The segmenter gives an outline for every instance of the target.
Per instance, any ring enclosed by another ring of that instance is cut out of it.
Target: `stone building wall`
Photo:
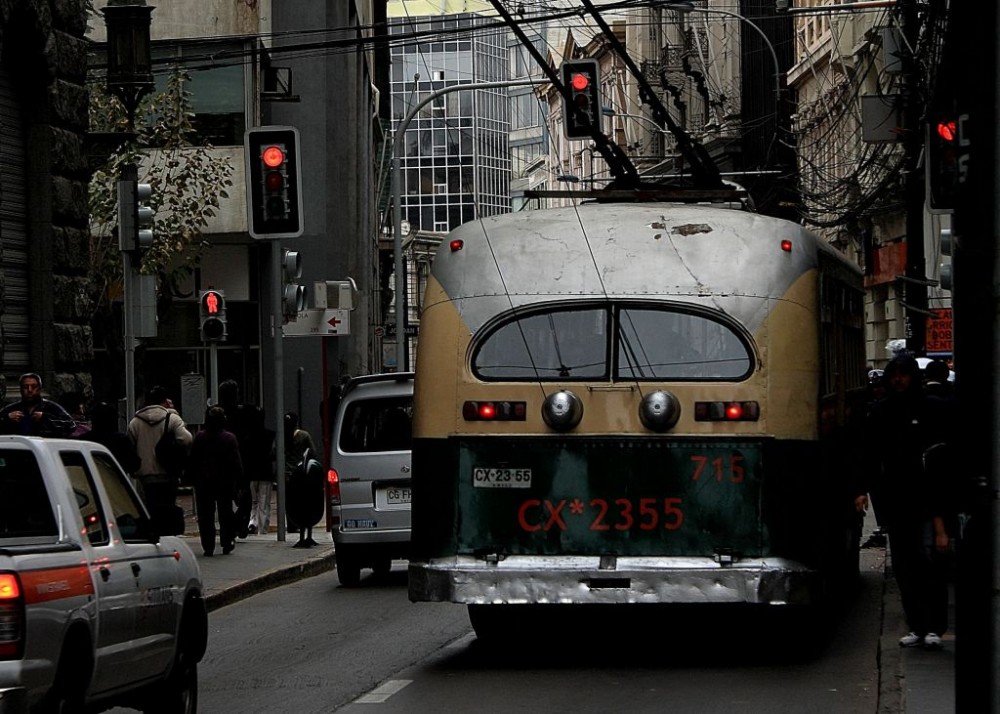
[[[85,34],[88,20],[86,0],[0,0],[0,57],[15,82],[23,122],[22,135],[25,145],[28,234],[30,354],[31,369],[43,375],[46,392],[53,397],[73,390],[91,394],[90,363],[93,357],[88,282],[88,170],[85,143],[88,126],[88,97],[85,85],[87,63]],[[0,294],[0,309],[6,296]],[[16,392],[16,384],[6,387]]]

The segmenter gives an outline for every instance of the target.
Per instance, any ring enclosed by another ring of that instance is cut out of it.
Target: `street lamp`
[[[102,10],[105,20],[107,39],[107,78],[106,83],[108,90],[121,100],[127,111],[129,130],[133,128],[135,111],[141,98],[153,89],[154,84],[151,66],[150,37],[151,14],[154,8],[145,4],[145,0],[110,0]]]
[[[127,112],[128,136],[133,137],[135,112],[139,102],[154,86],[151,68],[150,35],[151,13],[154,8],[145,4],[145,0],[110,0],[103,10],[106,25],[108,66],[106,84],[109,91],[121,100]],[[137,279],[134,273],[130,251],[122,249],[123,273],[126,414],[130,416],[135,410],[135,327],[134,302]],[[125,196],[129,194],[134,195],[137,188],[137,167],[133,159],[122,164],[120,179],[118,183],[119,245],[124,245],[121,234],[124,226],[122,216],[131,205]]]

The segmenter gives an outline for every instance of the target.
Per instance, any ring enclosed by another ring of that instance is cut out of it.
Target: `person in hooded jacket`
[[[957,528],[957,507],[947,471],[947,450],[952,440],[950,429],[953,422],[950,402],[923,392],[919,365],[914,357],[905,354],[894,357],[886,367],[883,375],[887,388],[886,396],[870,407],[863,432],[865,450],[863,491],[855,497],[855,506],[861,513],[869,507],[869,494],[878,508],[878,522],[887,531],[894,575],[898,584],[909,632],[899,640],[900,646],[939,649],[948,626],[948,558]]]
[[[180,479],[178,474],[170,474],[157,458],[156,445],[165,432],[173,433],[173,439],[190,452],[193,437],[162,386],[151,386],[145,394],[145,406],[138,410],[127,426],[127,434],[134,445],[140,460],[139,467],[133,474],[141,493],[154,521],[164,533],[170,532],[168,525],[174,508]]]

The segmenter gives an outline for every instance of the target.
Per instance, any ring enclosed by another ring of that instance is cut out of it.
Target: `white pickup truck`
[[[207,616],[198,562],[182,538],[156,533],[141,500],[107,448],[88,441],[0,435],[0,712],[92,712],[123,705],[147,712],[195,712],[197,707],[197,666],[207,646]]]

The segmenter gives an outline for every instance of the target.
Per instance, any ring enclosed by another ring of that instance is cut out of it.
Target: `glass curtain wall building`
[[[472,219],[510,211],[511,164],[508,147],[510,114],[506,88],[457,91],[438,97],[423,107],[406,128],[403,154],[400,158],[402,218],[409,222],[411,232],[443,234]],[[392,44],[392,128],[395,133],[411,109],[437,90],[457,85],[508,80],[507,30],[489,27],[496,19],[466,13],[450,15],[390,18],[390,33],[398,37]]]

